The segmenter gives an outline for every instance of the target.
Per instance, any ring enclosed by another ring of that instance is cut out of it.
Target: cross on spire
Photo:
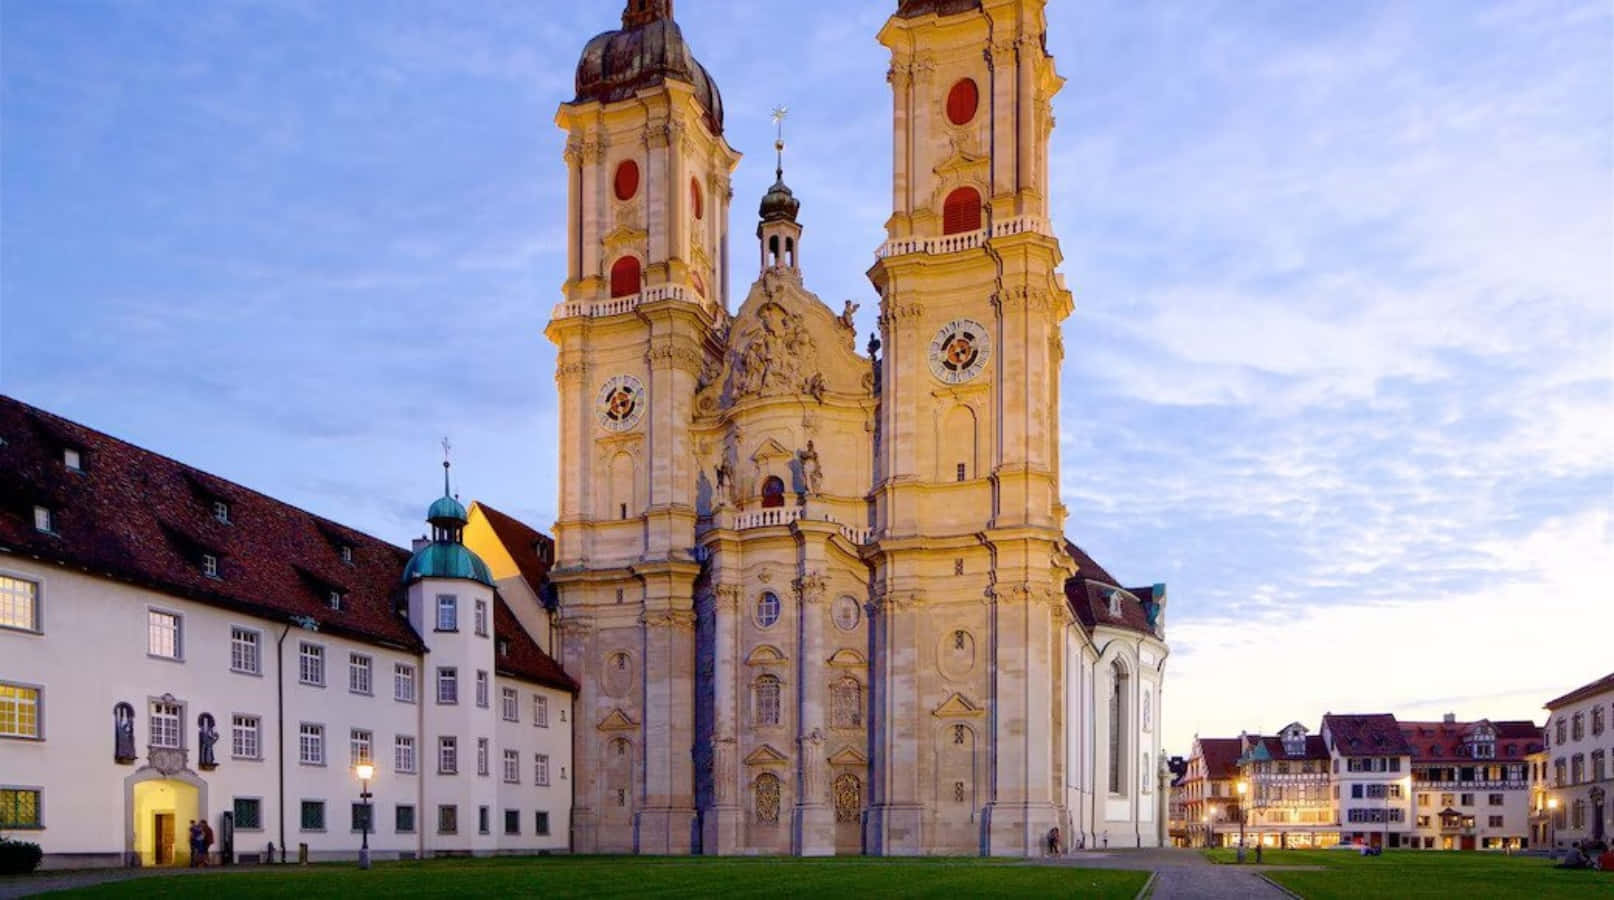
[[[444,457],[443,461],[444,475],[444,496],[450,496],[449,472],[451,463],[450,460],[450,454],[452,446],[448,437],[444,436],[441,441]]]
[[[771,117],[776,126],[776,178],[782,182],[782,155],[785,145],[783,137],[783,122],[789,113],[788,106],[780,105],[773,108]]]

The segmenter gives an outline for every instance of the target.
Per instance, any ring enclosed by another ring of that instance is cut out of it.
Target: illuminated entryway
[[[144,770],[126,779],[126,848],[130,864],[144,867],[189,865],[191,856],[187,828],[192,821],[206,816],[206,785],[200,779],[186,772],[168,775],[152,770]]]

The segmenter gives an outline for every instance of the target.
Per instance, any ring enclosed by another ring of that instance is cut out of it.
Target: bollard
[[[299,842],[298,861],[299,865],[307,865],[309,861],[309,851],[307,842]]]

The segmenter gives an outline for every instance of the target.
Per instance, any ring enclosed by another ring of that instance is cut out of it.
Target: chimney
[[[1443,722],[1446,724],[1455,724],[1456,720],[1455,713],[1446,713],[1443,717]]]
[[[417,552],[432,542],[426,536],[422,535],[422,536],[414,538],[412,542],[412,552]]]

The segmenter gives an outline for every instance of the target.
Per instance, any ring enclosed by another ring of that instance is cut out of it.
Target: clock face
[[[600,390],[597,403],[597,414],[601,425],[609,430],[618,432],[628,430],[638,423],[643,414],[645,405],[644,390],[640,381],[632,375],[618,375],[608,380]]]
[[[929,365],[936,378],[948,384],[959,384],[971,380],[983,370],[991,354],[990,338],[984,326],[972,320],[956,319],[943,326],[929,346]]]

